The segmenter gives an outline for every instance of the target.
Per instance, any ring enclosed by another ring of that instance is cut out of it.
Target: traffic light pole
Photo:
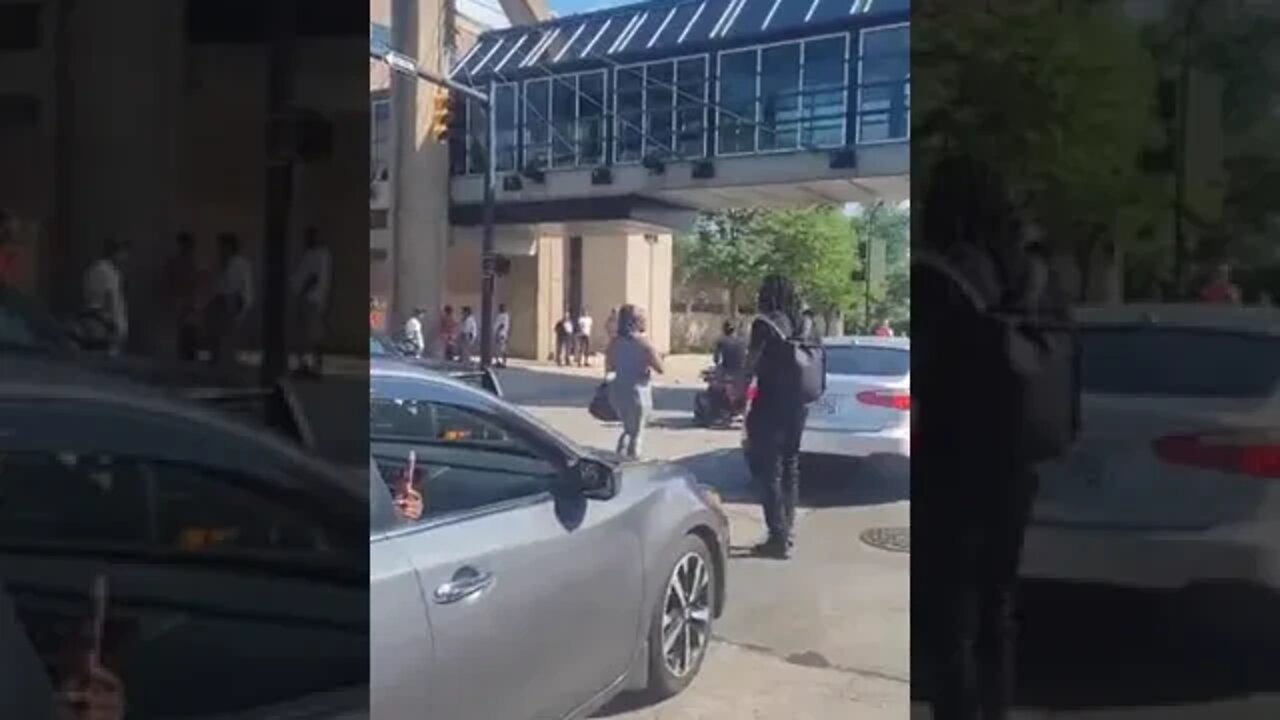
[[[394,71],[464,95],[484,108],[487,121],[486,137],[487,147],[483,195],[484,199],[481,272],[482,276],[482,288],[480,330],[480,361],[483,368],[488,368],[492,365],[494,312],[494,296],[496,280],[495,230],[496,202],[496,81],[490,78],[485,93],[422,69],[414,59],[397,52],[380,52],[371,47],[370,58],[387,64]]]
[[[495,239],[496,191],[496,81],[491,78],[488,82],[486,104],[486,164],[483,194],[482,285],[480,331],[480,360],[482,368],[489,368],[493,359],[494,298],[496,279]]]

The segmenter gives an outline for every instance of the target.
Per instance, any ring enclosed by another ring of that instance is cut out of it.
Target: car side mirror
[[[607,464],[590,458],[582,458],[567,468],[568,485],[576,492],[589,499],[606,500],[610,499],[618,493],[618,479],[616,470]]]

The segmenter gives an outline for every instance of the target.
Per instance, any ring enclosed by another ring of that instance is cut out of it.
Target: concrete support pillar
[[[85,266],[100,252],[107,237],[132,243],[135,251],[126,275],[130,290],[133,341],[143,343],[151,283],[172,246],[178,201],[179,140],[185,47],[184,3],[167,0],[78,0],[69,10],[68,27],[70,62],[69,108],[58,108],[71,127],[65,138],[74,161],[64,208],[60,208],[61,231],[58,298],[64,307],[79,304],[79,280]]]
[[[447,147],[430,139],[428,133],[431,116],[431,102],[438,90],[427,83],[392,74],[393,121],[397,152],[392,170],[394,247],[391,254],[395,272],[392,314],[397,323],[414,307],[424,307],[436,312],[443,304],[446,292],[445,279],[449,229],[448,222],[449,184]],[[417,0],[393,0],[392,19],[393,45],[403,52],[420,60],[426,70],[438,71],[441,42],[437,3]]]
[[[605,319],[611,309],[629,303],[642,308],[648,317],[650,338],[660,352],[668,352],[671,344],[672,235],[617,235],[583,238],[583,302],[597,321],[592,344],[601,348],[606,340]]]

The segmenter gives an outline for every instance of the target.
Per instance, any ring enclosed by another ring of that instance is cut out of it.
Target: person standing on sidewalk
[[[511,327],[511,317],[506,305],[500,303],[494,326],[494,348],[493,361],[499,367],[506,367],[508,362],[508,349]]]
[[[607,342],[611,342],[617,336],[618,322],[618,312],[617,308],[611,308],[609,314],[606,319],[605,325]]]
[[[790,340],[798,338],[801,327],[800,306],[793,284],[783,276],[775,274],[764,278],[756,300],[759,314],[751,326],[748,355],[743,387],[755,378],[757,390],[745,420],[747,461],[755,483],[759,489],[768,533],[766,540],[754,547],[757,556],[787,559],[794,542],[795,507],[798,501],[800,442],[809,411],[803,397],[788,381],[789,363],[795,363]]]
[[[476,343],[479,336],[478,322],[470,306],[464,306],[462,310],[461,323],[458,342],[460,360],[465,363],[470,363],[473,357]]]
[[[128,245],[109,238],[104,244],[103,254],[86,269],[83,282],[84,306],[87,316],[97,321],[105,329],[101,337],[103,349],[110,354],[118,354],[123,350],[128,338],[129,328],[129,315],[126,299],[123,268],[128,258]]]
[[[575,326],[576,338],[576,353],[578,365],[581,367],[590,366],[591,344],[591,335],[593,327],[593,319],[589,311],[584,307],[580,313]]]
[[[437,342],[445,360],[454,360],[457,356],[457,321],[454,315],[454,311],[452,305],[445,305],[439,321]]]
[[[231,366],[238,361],[239,344],[245,320],[253,303],[253,271],[249,260],[242,254],[240,239],[233,233],[225,232],[217,236],[221,266],[214,297],[209,309],[212,353],[211,362],[217,366]]]
[[[572,345],[574,334],[574,322],[570,312],[566,311],[562,319],[556,323],[554,330],[556,347],[555,358],[558,366],[566,366],[570,364],[572,353]]]
[[[616,451],[631,458],[638,458],[642,448],[644,431],[652,411],[653,403],[651,383],[652,373],[664,373],[663,362],[645,334],[646,324],[642,313],[633,305],[623,305],[619,313],[618,335],[606,349],[606,375],[612,372],[613,378],[609,383],[609,400],[624,427],[617,441]]]
[[[423,356],[426,348],[426,344],[423,327],[423,319],[426,311],[422,308],[415,308],[406,320],[404,328],[404,339],[408,351],[412,357],[419,358]]]
[[[180,361],[192,362],[197,359],[201,341],[201,314],[207,290],[207,278],[197,260],[195,238],[191,233],[183,232],[176,236],[176,252],[164,266],[163,275],[160,279],[161,299],[173,327],[172,344],[167,351],[173,352]]]
[[[318,376],[322,373],[323,359],[322,343],[324,338],[325,318],[331,283],[331,256],[328,248],[320,242],[318,229],[313,226],[306,228],[303,253],[294,272],[292,287],[297,312],[299,337],[298,352],[298,371]]]

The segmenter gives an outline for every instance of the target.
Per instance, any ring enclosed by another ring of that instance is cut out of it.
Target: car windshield
[[[827,347],[827,370],[828,374],[898,377],[907,376],[910,371],[910,351],[902,348],[848,345],[833,345]]]
[[[1280,377],[1280,337],[1257,334],[1206,329],[1115,326],[1084,326],[1082,330],[1082,389],[1089,393],[1157,397],[1178,397],[1232,399],[1264,398],[1274,393]]]

